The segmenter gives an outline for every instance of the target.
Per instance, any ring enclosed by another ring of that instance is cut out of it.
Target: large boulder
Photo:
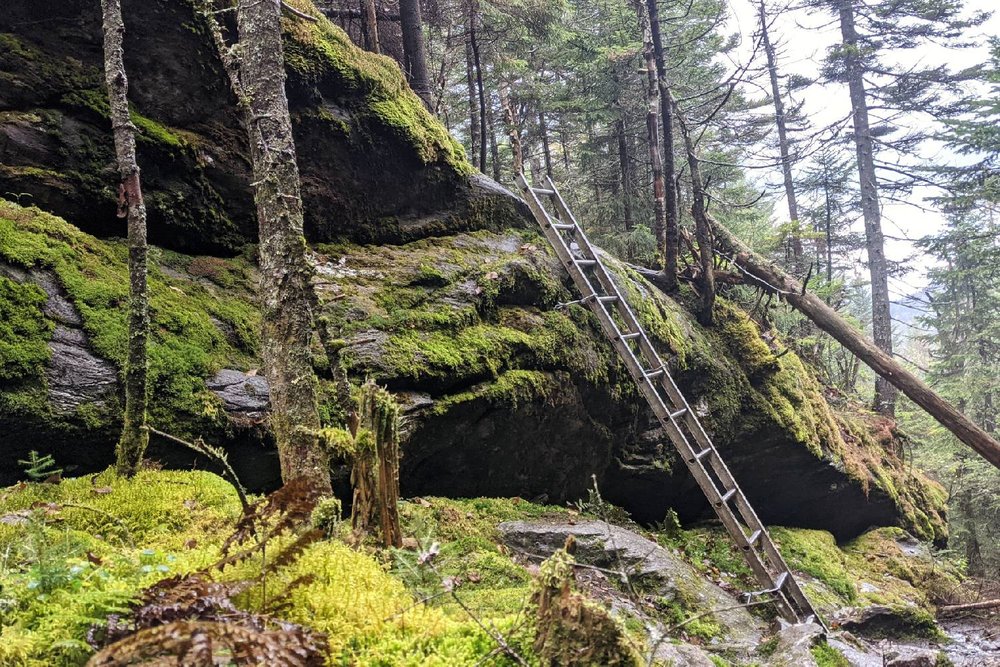
[[[473,176],[458,145],[408,88],[395,61],[359,50],[342,31],[323,18],[315,24],[290,17],[284,23],[287,84],[303,187],[307,234],[316,242],[347,238],[362,242],[397,242],[451,230],[517,225],[517,202],[482,176]],[[196,0],[124,1],[125,56],[149,221],[151,243],[193,253],[233,254],[257,235],[245,136],[238,121],[237,107]],[[100,4],[83,0],[11,0],[0,14],[0,196],[39,206],[100,237],[124,235],[125,223],[116,216],[117,196],[113,145],[103,77]],[[317,16],[319,12],[306,0],[293,3]]]

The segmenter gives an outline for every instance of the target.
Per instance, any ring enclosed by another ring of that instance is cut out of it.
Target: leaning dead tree
[[[261,349],[264,371],[270,387],[271,422],[277,444],[283,482],[306,478],[323,492],[331,493],[329,451],[321,441],[316,379],[310,354],[313,324],[312,267],[303,233],[303,208],[292,128],[286,93],[281,23],[282,3],[253,0],[237,1],[238,50],[230,48],[225,42],[209,1],[203,3],[203,12],[241,108],[249,143],[259,230],[260,301],[262,314]]]
[[[115,147],[121,181],[119,187],[119,217],[127,217],[129,268],[128,349],[125,371],[125,409],[123,429],[117,447],[117,469],[120,474],[130,476],[136,473],[148,444],[149,435],[146,430],[149,314],[148,304],[146,211],[142,194],[136,152],[135,127],[131,121],[127,96],[128,82],[124,65],[123,37],[125,29],[119,0],[102,0],[106,84],[108,92]]]
[[[901,365],[843,318],[821,299],[808,292],[803,284],[772,263],[753,252],[725,227],[710,217],[706,216],[712,230],[716,246],[721,255],[736,265],[744,274],[747,283],[779,296],[839,342],[886,381],[901,391],[964,443],[996,467],[1000,469],[1000,443],[937,394],[920,379]]]

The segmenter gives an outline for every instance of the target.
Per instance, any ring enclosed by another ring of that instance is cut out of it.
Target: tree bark
[[[852,107],[863,217],[865,222],[867,252],[871,279],[872,303],[872,325],[873,339],[880,350],[891,357],[893,349],[892,332],[888,286],[888,272],[884,246],[877,182],[873,156],[874,144],[870,129],[866,94],[854,17],[853,0],[838,0],[841,31],[844,44],[845,62]],[[881,414],[894,416],[896,392],[891,384],[882,377],[876,380],[874,409]]]
[[[711,230],[707,212],[705,187],[700,168],[700,164],[685,116],[679,106],[671,98],[672,106],[676,115],[686,150],[692,186],[692,200],[691,213],[694,220],[699,249],[699,286],[701,293],[701,304],[699,308],[698,321],[707,327],[713,325],[715,293],[713,244]]]
[[[251,155],[259,229],[260,300],[262,313],[261,352],[264,370],[270,386],[271,419],[279,454],[283,482],[304,477],[323,491],[330,493],[329,454],[317,435],[320,425],[317,397],[317,382],[312,365],[310,350],[313,321],[311,289],[312,270],[303,234],[303,211],[293,135],[285,89],[285,74],[281,35],[280,3],[257,0],[238,0],[237,20],[240,42],[238,97],[243,100]]]
[[[492,102],[485,107],[488,129],[487,138],[489,142],[490,158],[490,162],[492,174],[495,181],[499,182],[501,178],[501,170],[500,165],[499,150],[496,133],[497,133],[494,110]]]
[[[479,111],[478,115],[480,126],[479,132],[481,137],[486,137],[487,131],[487,108],[482,69],[482,64],[476,26],[478,19],[474,5],[470,15],[470,36],[479,106]],[[479,146],[479,168],[481,172],[485,173],[487,157],[485,138]],[[494,171],[499,170],[496,165]],[[495,145],[495,137],[493,140]]]
[[[102,0],[104,41],[105,74],[120,182],[119,189],[119,217],[127,217],[129,261],[129,282],[128,337],[125,379],[125,408],[123,429],[116,449],[116,469],[121,475],[132,476],[137,472],[148,444],[149,435],[146,429],[149,319],[147,278],[147,260],[148,254],[145,205],[141,190],[140,173],[136,156],[135,126],[131,122],[127,95],[128,82],[124,64],[123,38],[125,30],[119,0]]]
[[[775,50],[770,40],[764,1],[761,0],[759,7],[759,17],[762,34],[762,40],[766,56],[775,113],[775,118],[779,142],[779,151],[788,210],[792,227],[791,242],[795,270],[802,270],[803,248],[798,227],[799,220],[798,209],[792,174],[792,165],[787,130],[787,121],[783,98],[780,90]]]
[[[374,0],[362,0],[362,5],[364,12],[362,16],[364,37],[366,50],[370,51],[377,54],[381,52],[377,13]]]
[[[659,92],[660,110],[660,123],[663,131],[662,142],[663,146],[662,161],[664,192],[664,211],[663,270],[668,292],[677,288],[677,268],[679,241],[679,213],[677,193],[673,185],[675,177],[674,140],[670,91],[666,77],[666,59],[662,40],[658,10],[658,0],[646,0],[648,11]]]
[[[632,186],[631,177],[631,168],[628,151],[626,132],[623,113],[616,123],[616,130],[620,171],[621,193],[623,208],[623,223],[626,231],[630,231],[634,226],[631,197]]]
[[[665,185],[660,152],[658,111],[659,103],[659,88],[649,15],[642,0],[637,0],[635,6],[644,40],[643,52],[645,61],[647,79],[646,94],[647,108],[646,117],[649,159],[653,185],[654,219],[653,232],[657,242],[659,256],[664,258],[666,217],[665,198]]]
[[[406,68],[407,79],[415,93],[421,98],[428,109],[432,109],[432,102],[426,58],[426,52],[421,15],[420,0],[400,0],[399,4],[400,14],[400,20]]]
[[[479,97],[477,93],[476,72],[472,43],[472,29],[470,24],[467,31],[465,43],[466,61],[466,77],[470,127],[470,157],[477,165],[481,172],[485,172],[485,164],[478,160],[480,156],[480,142],[485,141],[485,137],[480,135],[481,126],[480,122],[481,112]]]
[[[553,166],[550,148],[547,119],[543,111],[538,111],[538,117],[539,129],[546,175],[550,179],[554,178]]]
[[[514,175],[523,173],[523,153],[519,129],[518,129],[508,87],[502,86],[499,88],[500,100],[512,152],[512,166]]]
[[[996,467],[1000,469],[1000,443],[947,402],[839,315],[836,311],[816,296],[806,291],[802,284],[776,266],[754,253],[722,225],[708,216],[716,244],[738,266],[746,272],[749,283],[770,292],[776,292],[791,305],[839,342],[886,381],[901,391],[964,443]]]

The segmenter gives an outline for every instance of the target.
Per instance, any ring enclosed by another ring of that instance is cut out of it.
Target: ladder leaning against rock
[[[754,594],[771,594],[781,616],[792,623],[814,622],[822,625],[822,621],[802,591],[760,520],[650,341],[648,336],[551,180],[546,178],[546,187],[533,187],[519,174],[517,182],[536,220],[583,297],[571,303],[589,306],[598,318],[603,331],[614,347],[669,438],[677,450],[733,541],[740,549],[763,589]],[[539,197],[550,197],[558,219],[552,219]]]

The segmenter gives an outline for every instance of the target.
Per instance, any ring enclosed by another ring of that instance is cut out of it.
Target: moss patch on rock
[[[246,369],[255,367],[256,337],[259,315],[253,303],[252,268],[247,258],[229,260],[216,273],[228,284],[225,290],[183,272],[184,267],[199,259],[152,249],[150,266],[150,292],[151,336],[149,357],[151,394],[157,398],[149,405],[153,423],[161,427],[178,426],[179,433],[196,434],[197,425],[222,424],[217,398],[205,389],[204,379],[223,367]],[[0,260],[22,268],[39,268],[52,271],[81,316],[92,351],[122,368],[126,356],[127,304],[127,247],[121,241],[102,241],[80,231],[60,219],[40,211],[0,201]],[[44,299],[32,285],[13,286],[4,278],[2,297],[10,308],[15,297],[19,319],[10,321],[20,334],[11,341],[22,351],[32,351],[17,368],[5,366],[5,381],[36,378],[38,367],[44,362],[51,325],[37,316]]]

